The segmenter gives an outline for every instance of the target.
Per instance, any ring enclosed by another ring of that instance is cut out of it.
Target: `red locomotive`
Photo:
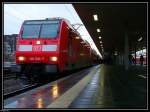
[[[20,69],[19,71],[23,73],[29,75],[26,77],[35,77],[35,73],[37,78],[38,76],[39,78],[40,72],[44,73],[61,72],[69,70],[78,69],[84,67],[89,66],[93,64],[93,58],[96,54],[91,48],[88,42],[84,41],[80,36],[78,32],[72,27],[68,20],[61,18],[48,18],[50,19],[40,20],[28,20],[24,21],[21,27],[17,41],[16,52],[16,63],[20,65]]]

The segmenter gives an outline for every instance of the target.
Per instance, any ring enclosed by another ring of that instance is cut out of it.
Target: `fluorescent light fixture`
[[[103,38],[101,37],[100,35],[99,39]]]
[[[137,40],[140,42],[143,38],[141,37]]]
[[[93,14],[94,20],[94,21],[98,21],[98,17],[96,13],[94,16]]]
[[[102,43],[101,46],[102,47],[103,47]]]
[[[97,29],[97,32],[100,32],[100,29]]]
[[[118,53],[119,52],[115,51],[114,55],[118,55]]]
[[[102,41],[99,42],[102,43]]]

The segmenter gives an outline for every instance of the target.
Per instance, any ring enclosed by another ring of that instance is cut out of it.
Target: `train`
[[[143,65],[147,65],[147,56],[145,55],[143,55]],[[139,65],[141,64],[140,59],[140,55],[139,55],[137,56],[136,57],[136,64]]]
[[[86,40],[82,39],[79,33],[70,23],[67,19],[59,17],[54,17],[56,18],[48,18],[40,20],[26,20],[22,23],[17,40],[16,45],[16,64],[21,66],[17,70],[18,72],[26,75],[29,79],[34,78],[32,79],[43,77],[41,74],[45,73],[45,74],[62,72],[67,71],[78,69],[85,67],[91,66],[99,62],[99,57],[98,55]]]

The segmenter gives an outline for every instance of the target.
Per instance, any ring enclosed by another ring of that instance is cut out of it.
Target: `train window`
[[[38,38],[40,30],[40,25],[34,25],[36,24],[32,25],[23,25],[23,29],[22,38]]]
[[[43,38],[55,38],[57,36],[58,32],[59,25],[60,21],[56,20],[58,21],[38,21],[34,20],[36,21],[32,20],[34,21],[28,21],[24,22],[22,36],[22,38],[40,38],[38,37]]]
[[[41,30],[40,37],[43,38],[49,38],[47,37],[51,38],[55,38],[57,36],[58,32],[58,30],[59,24],[43,24]]]

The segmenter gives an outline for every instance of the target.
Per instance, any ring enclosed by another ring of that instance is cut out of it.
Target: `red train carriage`
[[[20,30],[19,36],[17,40],[16,59],[16,63],[20,65],[21,67],[19,71],[25,74],[29,74],[26,76],[30,77],[34,77],[30,74],[32,73],[36,74],[36,76],[40,74],[41,72],[48,73],[56,72],[60,72],[68,70],[77,69],[83,67],[88,66],[92,64],[92,54],[91,49],[89,44],[80,38],[79,34],[74,29],[66,19],[60,18],[53,18],[55,19],[37,20],[28,20],[24,21]]]
[[[143,57],[143,65],[147,65],[147,58],[145,54]],[[136,56],[136,64],[141,64],[140,60],[140,56]]]

